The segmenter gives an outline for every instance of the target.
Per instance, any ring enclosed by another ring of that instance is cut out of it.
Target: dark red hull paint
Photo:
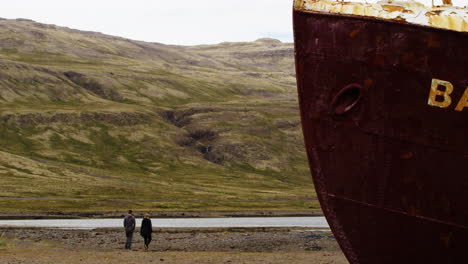
[[[468,108],[455,112],[454,107],[468,86],[468,34],[400,23],[346,16],[305,13],[294,11],[294,20],[297,81],[305,141],[316,190],[326,217],[341,247],[352,264],[398,264],[411,263],[432,264],[468,263]],[[446,109],[428,105],[428,97],[433,77],[453,83],[452,105]]]

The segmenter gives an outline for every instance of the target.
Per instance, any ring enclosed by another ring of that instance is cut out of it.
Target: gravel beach
[[[0,263],[39,263],[115,263],[122,261],[129,263],[137,263],[158,261],[168,263],[327,263],[346,264],[347,262],[336,241],[329,231],[317,230],[313,231],[301,228],[241,228],[179,229],[160,229],[153,233],[153,238],[149,252],[144,252],[142,239],[137,230],[134,235],[132,251],[124,250],[125,235],[121,229],[72,230],[35,228],[0,228]]]

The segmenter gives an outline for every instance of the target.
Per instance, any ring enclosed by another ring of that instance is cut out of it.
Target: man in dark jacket
[[[124,218],[124,222],[123,222],[126,234],[126,240],[125,249],[131,249],[131,245],[133,236],[133,233],[135,229],[136,224],[135,222],[135,218],[133,215],[133,214],[132,210],[128,210],[128,215]]]

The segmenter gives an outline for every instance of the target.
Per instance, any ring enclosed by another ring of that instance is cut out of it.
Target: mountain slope
[[[300,210],[316,206],[303,145],[295,88],[292,44],[269,39],[246,43],[222,43],[218,45],[178,46],[141,42],[90,32],[85,32],[21,19],[0,21],[0,194],[0,209],[40,211],[49,210],[80,211],[119,210],[123,207],[157,210],[214,210],[281,209]]]

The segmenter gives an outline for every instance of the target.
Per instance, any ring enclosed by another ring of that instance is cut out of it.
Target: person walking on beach
[[[126,240],[125,249],[131,249],[131,246],[133,235],[134,230],[136,225],[132,210],[128,210],[128,215],[124,218],[124,222],[123,222],[125,230],[126,236]]]
[[[148,248],[150,243],[152,239],[151,235],[152,233],[152,225],[151,221],[150,216],[149,214],[145,214],[142,223],[140,231],[140,235],[144,238],[144,241],[145,251],[148,251]]]

